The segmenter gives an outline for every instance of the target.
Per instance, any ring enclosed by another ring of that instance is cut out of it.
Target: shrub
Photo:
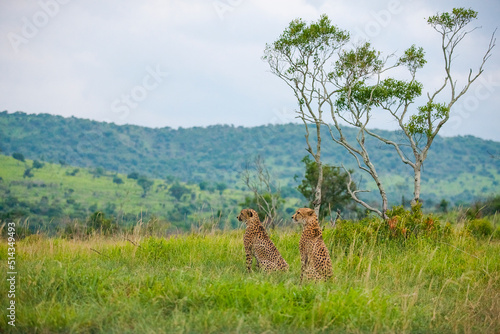
[[[115,183],[119,185],[124,183],[122,179],[120,177],[116,176],[114,176],[113,181]]]
[[[44,167],[44,163],[41,162],[37,160],[34,160],[32,164],[32,168],[35,169],[40,169]]]
[[[478,238],[488,237],[492,235],[494,231],[493,225],[492,224],[489,220],[485,219],[475,219],[466,223],[465,227],[467,231],[468,231],[474,236]]]
[[[32,172],[32,168],[26,168],[24,172],[23,177],[24,178],[29,177],[27,178],[31,178],[35,175]]]
[[[493,234],[492,239],[496,240],[500,240],[500,226],[496,228],[494,233]]]
[[[479,200],[471,204],[471,206],[467,209],[466,214],[466,218],[471,219],[469,220],[477,219],[493,215],[500,212],[500,195],[496,195],[498,196],[488,198],[483,200]]]
[[[132,172],[128,174],[127,177],[129,179],[135,179],[135,180],[139,179],[139,173],[137,172]]]
[[[70,176],[74,176],[79,172],[79,168],[77,168],[73,169],[70,173],[70,171],[66,171],[66,175]]]
[[[387,222],[387,226],[391,237],[402,237],[407,238],[412,236],[416,237],[422,235],[436,237],[447,234],[451,231],[449,226],[443,229],[437,218],[431,214],[427,215],[422,214],[421,203],[418,204],[413,206],[409,211],[405,210],[403,206],[397,206],[387,212],[389,219]]]
[[[117,232],[118,228],[117,224],[113,222],[113,218],[106,218],[105,214],[100,211],[96,211],[88,218],[87,223],[87,234],[91,234],[95,232],[107,235],[110,235]]]
[[[496,214],[496,213],[500,212],[500,194],[496,196],[488,199],[484,202],[484,210],[482,211],[485,216],[492,215]]]
[[[25,162],[25,159],[23,154],[16,152],[12,154],[12,156],[13,158],[22,162]]]

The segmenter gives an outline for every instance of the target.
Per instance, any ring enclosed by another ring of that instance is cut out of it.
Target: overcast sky
[[[179,0],[149,1],[113,0],[67,0],[13,1],[1,0],[0,5],[0,110],[56,114],[124,124],[128,123],[152,127],[184,127],[229,124],[248,126],[293,122],[296,105],[292,91],[279,79],[269,72],[268,64],[261,60],[266,43],[274,42],[293,18],[315,21],[325,12],[334,24],[351,32],[355,39],[369,39],[375,47],[387,54],[400,53],[413,44],[424,47],[428,63],[417,79],[424,83],[424,92],[434,90],[443,80],[439,35],[426,23],[426,18],[438,12],[449,11],[454,7],[471,7],[480,13],[471,27],[482,26],[465,39],[456,55],[458,87],[464,81],[470,67],[476,72],[493,31],[500,23],[500,2],[496,0],[466,1],[435,0],[415,1],[392,0],[388,1],[254,0]],[[500,45],[496,46],[487,64],[482,78],[456,106],[452,118],[441,132],[446,136],[471,134],[482,138],[500,141]],[[374,119],[372,127],[395,130],[396,124],[389,117],[379,116]]]

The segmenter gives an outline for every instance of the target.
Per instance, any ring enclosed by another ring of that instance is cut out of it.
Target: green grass
[[[334,277],[331,281],[299,284],[300,258],[298,248],[299,232],[293,229],[272,231],[271,237],[290,266],[290,272],[266,274],[261,272],[246,273],[241,230],[217,231],[207,234],[190,234],[174,235],[168,238],[141,237],[139,233],[108,238],[94,236],[84,240],[68,240],[34,235],[17,242],[17,262],[18,280],[16,300],[17,310],[16,328],[8,326],[4,316],[0,318],[0,332],[39,333],[69,332],[74,333],[239,333],[373,333],[500,333],[500,244],[487,238],[479,240],[456,228],[450,237],[434,240],[424,237],[407,241],[367,239],[356,233],[342,234],[337,230],[325,229],[324,238],[332,256]],[[0,245],[0,262],[6,263],[7,244],[4,240]],[[7,281],[0,282],[1,291],[7,291]],[[6,308],[7,299],[2,295],[2,311]]]

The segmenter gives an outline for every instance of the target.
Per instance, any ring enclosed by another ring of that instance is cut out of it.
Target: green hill
[[[129,125],[118,125],[75,118],[66,118],[44,114],[30,115],[19,112],[13,113],[1,112],[0,117],[0,149],[7,155],[18,152],[31,159],[83,167],[95,168],[100,167],[106,170],[126,174],[136,171],[151,178],[195,184],[205,181],[226,183],[229,189],[244,188],[239,177],[247,164],[259,154],[265,161],[267,166],[284,191],[299,196],[294,189],[298,181],[294,180],[295,175],[303,175],[304,166],[300,161],[306,153],[303,126],[299,124],[269,125],[250,128],[222,125],[176,129],[168,128],[151,128]],[[437,137],[434,143],[424,167],[422,185],[422,198],[430,208],[443,198],[455,204],[469,202],[478,197],[484,197],[500,193],[500,160],[497,156],[500,151],[500,143],[467,136],[449,138]],[[386,180],[390,200],[393,204],[400,203],[402,197],[411,198],[412,170],[402,164],[394,151],[376,141],[368,142],[375,163],[382,178]],[[323,156],[326,163],[339,166],[341,163],[356,170],[353,159],[341,148],[325,137],[323,148]],[[363,187],[375,189],[367,176],[358,171],[356,177]],[[398,132],[379,131],[385,136],[398,140]],[[354,129],[348,129],[347,136],[355,136]]]
[[[150,179],[137,175],[132,179],[126,175],[108,172],[101,168],[91,169],[47,163],[39,164],[39,168],[33,168],[35,162],[28,160],[23,162],[0,154],[0,220],[4,221],[28,217],[32,228],[52,231],[73,224],[75,220],[83,222],[96,211],[102,211],[106,216],[115,218],[117,223],[123,226],[131,225],[141,221],[145,223],[152,219],[161,220],[172,228],[188,229],[192,224],[199,224],[205,220],[210,220],[236,227],[237,221],[226,217],[235,217],[237,213],[231,214],[244,199],[243,191],[218,188],[211,183],[200,189],[200,185],[188,185],[181,182]]]

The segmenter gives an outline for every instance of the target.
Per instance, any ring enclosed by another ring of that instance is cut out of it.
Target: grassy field
[[[242,230],[220,231],[174,235],[164,238],[143,236],[139,233],[106,238],[96,235],[83,240],[70,240],[33,235],[17,242],[16,327],[8,326],[6,316],[0,317],[0,332],[25,333],[209,333],[431,333],[500,333],[500,243],[490,238],[477,239],[455,225],[448,236],[436,238],[382,239],[377,237],[377,225],[367,227],[364,234],[358,233],[355,224],[345,223],[324,230],[324,238],[332,256],[334,277],[330,282],[300,283],[299,231],[293,228],[271,231],[271,237],[290,266],[290,272],[269,274],[245,271]],[[8,245],[4,239],[0,245],[0,260],[6,269]],[[0,298],[4,314],[8,303],[5,295]],[[7,281],[2,279],[0,286],[2,293],[8,290]]]

